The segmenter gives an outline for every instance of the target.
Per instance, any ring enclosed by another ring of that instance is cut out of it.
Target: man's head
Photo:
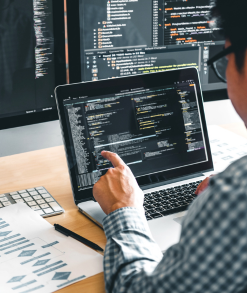
[[[228,65],[227,69],[226,74],[228,85],[228,95],[231,100],[233,105],[247,127],[247,14],[247,0],[216,0],[216,4],[212,11],[213,17],[217,17],[219,24],[223,29],[224,35],[226,39],[226,47],[229,47],[231,45],[235,45],[240,48],[234,53],[228,55]],[[246,44],[245,46],[238,46],[239,42]]]
[[[245,50],[247,47],[247,17],[246,19],[247,13],[247,1],[243,0],[216,0],[216,4],[212,11],[212,16],[218,18],[219,25],[223,28],[223,32],[226,39],[230,40],[231,44],[233,45],[237,44],[241,41],[245,42],[246,46],[245,49],[241,48],[237,53],[236,59],[237,65],[240,71],[244,62],[245,54]]]

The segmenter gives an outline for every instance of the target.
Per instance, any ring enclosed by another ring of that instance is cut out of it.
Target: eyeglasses
[[[236,46],[233,45],[225,49],[209,60],[208,59],[207,65],[212,67],[216,75],[221,81],[225,83],[227,82],[226,75],[226,70],[228,63],[227,55],[228,55],[236,51]]]
[[[228,64],[228,60],[227,55],[232,54],[230,53],[235,53],[247,48],[247,44],[245,40],[241,41],[236,44],[232,45],[227,48],[224,48],[222,52],[219,53],[215,56],[209,60],[208,59],[207,65],[210,66],[211,66],[215,73],[218,78],[225,83],[227,83],[226,74],[226,69]]]

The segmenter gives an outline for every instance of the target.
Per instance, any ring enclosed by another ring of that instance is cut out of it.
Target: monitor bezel
[[[92,192],[92,188],[81,191],[78,191],[78,187],[76,177],[76,164],[75,157],[72,153],[73,148],[70,144],[69,130],[66,122],[66,118],[63,104],[63,100],[69,97],[73,98],[87,95],[87,93],[92,93],[106,94],[111,93],[109,89],[118,87],[122,89],[126,88],[130,89],[131,85],[140,87],[144,85],[149,85],[150,79],[150,75],[155,75],[155,79],[167,80],[182,81],[184,77],[195,80],[198,97],[199,105],[207,152],[208,161],[189,166],[184,167],[170,171],[157,172],[154,178],[148,175],[136,178],[141,188],[145,189],[152,184],[157,184],[151,180],[159,180],[159,178],[166,179],[158,182],[163,185],[168,184],[167,182],[190,174],[203,173],[210,170],[213,170],[213,164],[205,116],[203,102],[203,98],[201,90],[201,86],[199,80],[198,72],[196,68],[184,68],[184,69],[139,75],[134,75],[130,77],[124,77],[116,79],[111,79],[92,82],[86,82],[67,85],[57,87],[55,93],[60,121],[61,128],[67,160],[68,167],[74,199],[76,204],[93,198]]]
[[[55,87],[66,83],[66,71],[65,48],[65,33],[64,10],[64,0],[52,0],[53,10],[54,41],[55,73]],[[0,130],[8,129],[18,127],[40,123],[51,121],[58,120],[58,116],[57,109],[53,109],[48,111],[38,112],[28,114],[16,115],[0,118]]]

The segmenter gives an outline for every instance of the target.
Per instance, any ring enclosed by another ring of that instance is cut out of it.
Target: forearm
[[[148,282],[148,277],[155,269],[162,258],[162,254],[159,248],[152,238],[144,214],[141,212],[133,208],[124,208],[111,213],[104,221],[104,227],[107,238],[107,243],[104,260],[105,282],[107,292],[140,292],[140,282],[138,281],[139,277],[142,278],[141,284],[145,288],[143,292],[149,292],[148,286],[145,286],[145,282]]]

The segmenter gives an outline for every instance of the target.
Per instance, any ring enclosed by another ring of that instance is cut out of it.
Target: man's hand
[[[195,192],[196,195],[198,195],[204,191],[208,186],[209,184],[210,178],[214,176],[215,175],[210,175],[212,176],[208,177],[201,182],[198,186]]]
[[[114,168],[109,169],[107,173],[103,176],[100,179],[94,186],[93,191],[93,195],[103,210],[107,215],[116,210],[125,207],[134,207],[140,209],[144,212],[143,205],[144,196],[142,191],[139,187],[134,176],[129,168],[122,160],[118,155],[110,152],[102,151],[102,156],[108,160],[113,164]]]

